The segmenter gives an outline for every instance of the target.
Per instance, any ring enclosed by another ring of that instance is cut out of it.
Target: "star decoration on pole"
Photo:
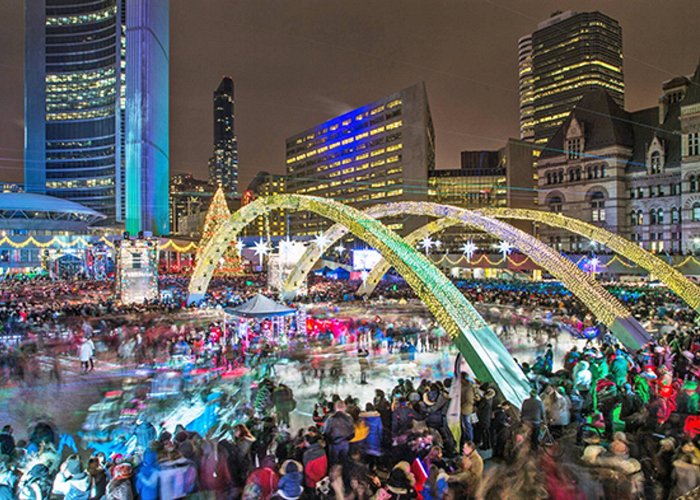
[[[462,245],[461,249],[463,254],[467,257],[468,261],[472,260],[474,254],[478,249],[477,245],[471,240],[468,240],[467,242]]]
[[[254,244],[255,255],[259,257],[259,263],[262,267],[264,256],[268,254],[270,250],[268,243],[261,238],[260,240]]]
[[[281,240],[279,243],[279,252],[280,256],[284,258],[289,252],[291,248],[292,242],[288,236],[285,240]]]
[[[434,245],[434,241],[428,236],[427,236],[421,240],[419,244],[425,252],[427,254],[429,253],[431,249]]]
[[[339,243],[335,248],[335,250],[338,255],[342,256],[346,250],[346,248],[341,244],[343,243]]]
[[[594,257],[590,259],[589,264],[590,272],[594,274],[596,273],[600,262],[598,258],[594,256]]]
[[[503,260],[505,260],[507,256],[511,253],[513,247],[507,242],[502,240],[502,242],[501,240],[497,246],[497,247],[499,251],[503,256]]]
[[[329,243],[329,239],[327,237],[324,233],[320,233],[314,238],[314,242],[321,251],[323,251],[328,244]]]
[[[369,273],[367,270],[363,269],[360,274],[360,277],[363,283],[364,284],[365,284],[368,277],[369,277]]]
[[[241,256],[244,248],[244,243],[241,241],[243,240],[237,240],[234,246],[237,250],[239,256]]]

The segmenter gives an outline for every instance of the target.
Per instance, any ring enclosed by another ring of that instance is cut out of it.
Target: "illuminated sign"
[[[377,251],[372,249],[370,250],[353,250],[353,270],[370,270],[374,268],[377,263],[382,260],[382,255]]]
[[[126,240],[119,241],[116,247],[117,264],[116,283],[118,296],[123,304],[142,303],[159,298],[158,285],[158,240],[154,238]]]

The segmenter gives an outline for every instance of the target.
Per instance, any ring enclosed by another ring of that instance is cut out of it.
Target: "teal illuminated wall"
[[[126,40],[127,56],[126,99],[126,230],[133,234],[139,231],[149,231],[156,235],[169,234],[168,194],[169,186],[169,142],[168,135],[169,111],[169,0],[127,0],[127,36]]]

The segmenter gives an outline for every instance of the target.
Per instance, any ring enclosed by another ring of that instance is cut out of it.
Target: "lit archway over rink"
[[[494,382],[510,402],[518,406],[528,394],[530,386],[525,376],[498,338],[478,312],[444,274],[423,255],[379,221],[353,208],[328,199],[291,194],[259,198],[232,214],[230,218],[221,224],[203,250],[190,282],[188,302],[193,303],[203,300],[218,261],[231,243],[245,227],[258,217],[278,209],[301,211],[310,211],[332,220],[379,251],[402,276],[444,329],[464,356],[477,378]]]
[[[629,348],[637,349],[649,341],[649,335],[624,306],[600,285],[593,277],[579,269],[575,264],[532,236],[510,225],[480,213],[451,206],[425,202],[398,202],[373,206],[364,211],[365,216],[380,218],[402,215],[415,215],[450,219],[455,224],[462,224],[480,229],[509,243],[557,278],[578,298],[587,306],[600,322],[604,324]],[[322,249],[312,247],[307,250],[285,285],[285,292],[289,293],[297,289],[322,254]],[[331,243],[343,237],[348,231],[337,223],[324,234]]]
[[[652,274],[665,284],[692,308],[700,313],[700,288],[667,263],[634,243],[618,235],[588,223],[561,214],[528,209],[506,208],[477,209],[478,213],[501,219],[527,220],[570,231],[606,246]],[[405,237],[408,243],[413,244],[450,226],[463,223],[453,219],[443,220],[445,224],[435,225],[436,221],[425,225]],[[371,295],[390,267],[386,260],[382,260],[372,270],[358,291],[363,295]],[[383,217],[383,214],[375,214],[375,217]]]
[[[680,272],[653,254],[645,250],[638,245],[616,234],[586,222],[557,213],[547,212],[537,210],[510,208],[492,208],[479,211],[487,215],[502,219],[509,219],[528,220],[541,223],[545,225],[566,230],[585,237],[592,241],[607,246],[609,249],[641,267],[665,284],[694,310],[700,313],[700,288],[688,279]]]

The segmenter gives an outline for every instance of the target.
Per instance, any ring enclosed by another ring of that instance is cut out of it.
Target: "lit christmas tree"
[[[230,217],[231,213],[228,207],[223,190],[220,186],[215,193],[205,217],[204,226],[201,239],[198,244],[196,259],[199,259],[201,253],[206,245],[213,236],[221,224]],[[235,246],[231,244],[224,254],[223,260],[218,266],[214,275],[225,276],[238,275],[242,273],[241,259]]]

